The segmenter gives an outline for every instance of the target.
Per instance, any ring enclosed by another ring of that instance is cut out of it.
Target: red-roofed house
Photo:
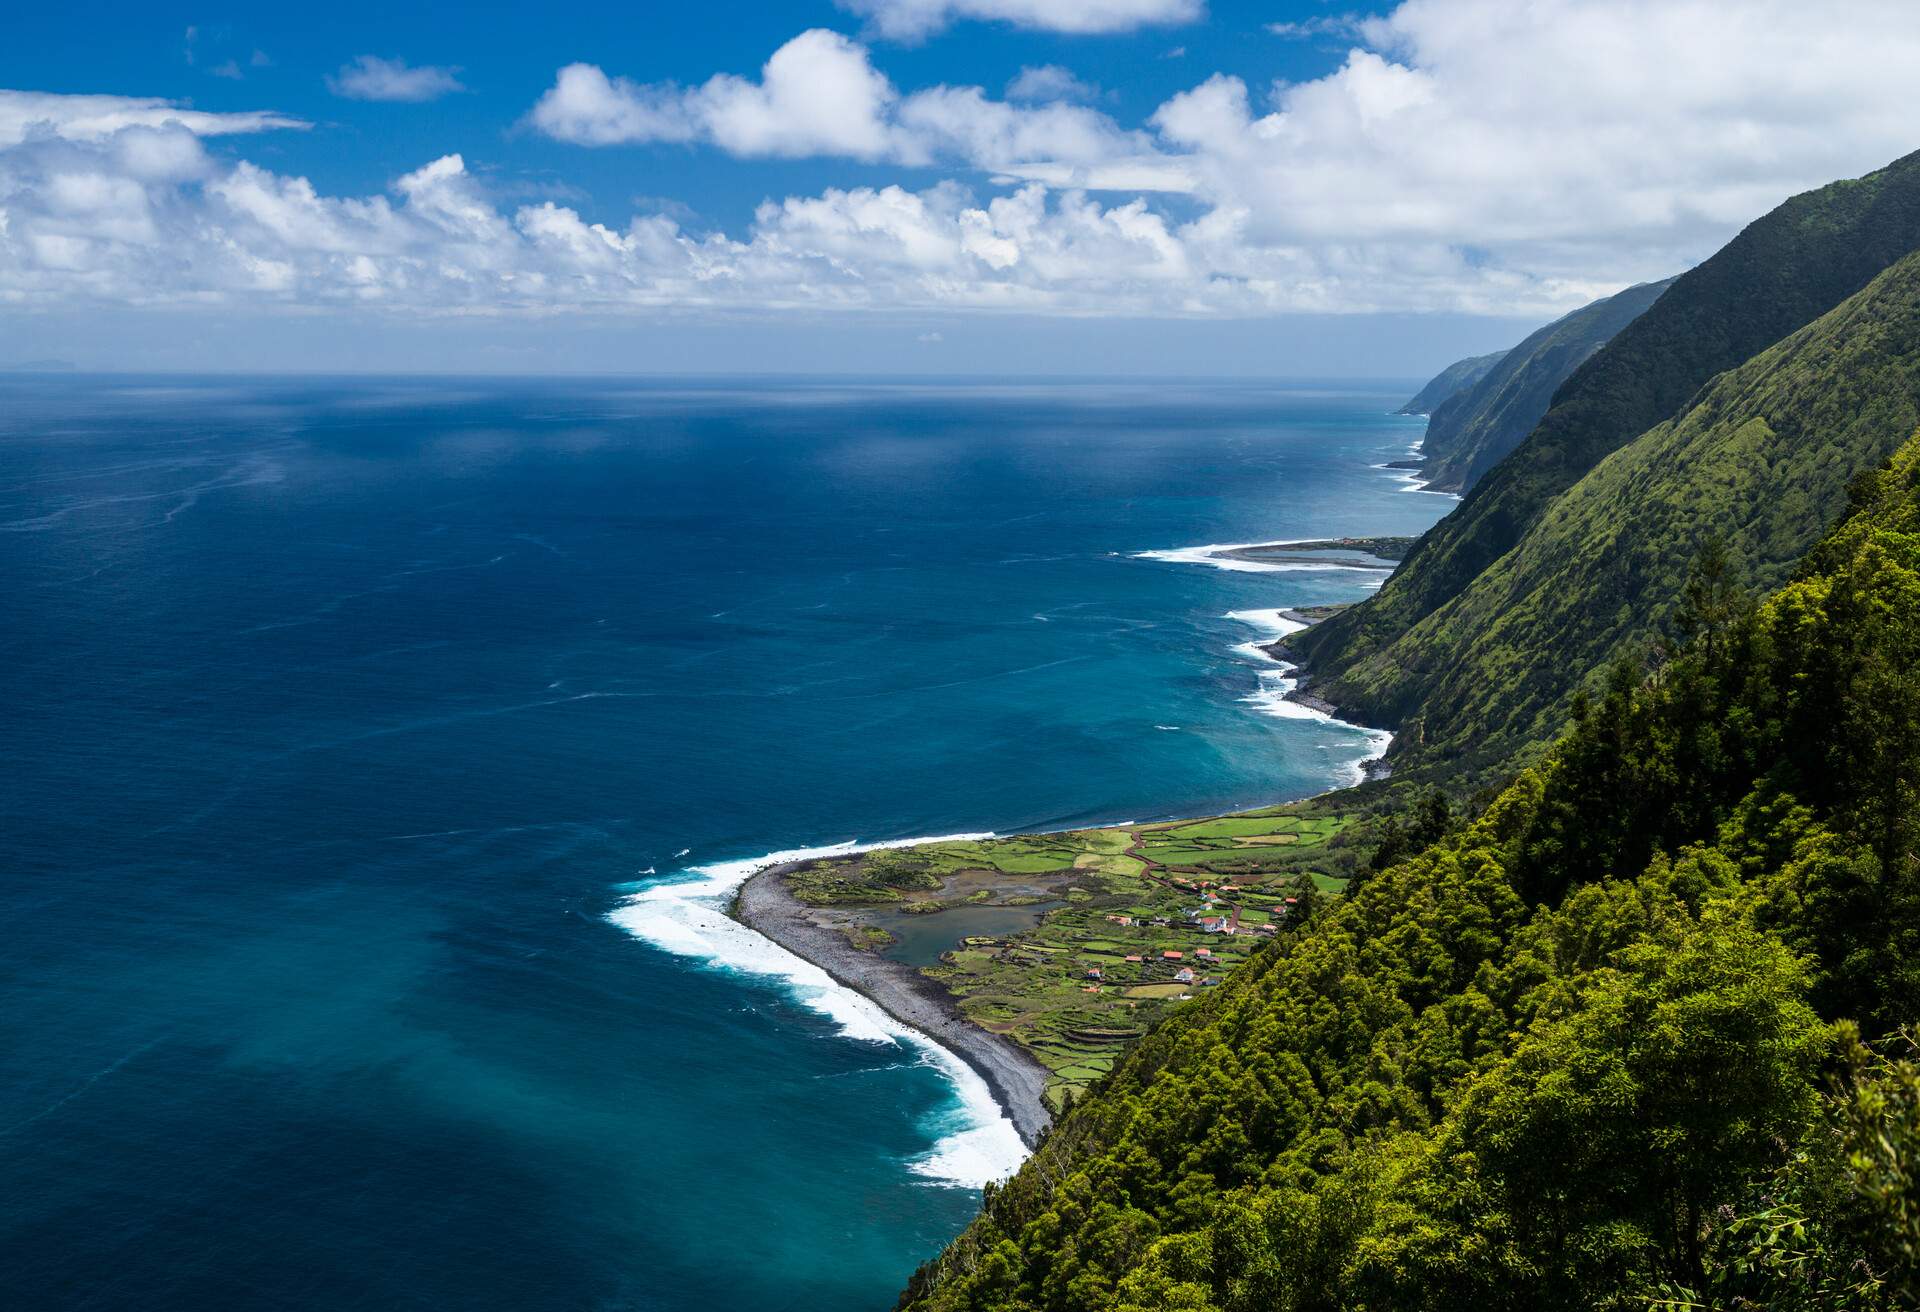
[[[1185,953],[1175,950],[1166,950],[1161,954],[1163,959],[1177,961],[1183,959]]]

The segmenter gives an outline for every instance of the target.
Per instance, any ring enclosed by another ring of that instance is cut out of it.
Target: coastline
[[[1043,1096],[1052,1073],[1017,1042],[987,1030],[966,1016],[945,989],[910,965],[856,947],[835,930],[817,924],[785,885],[785,877],[804,863],[795,853],[789,859],[759,866],[738,886],[724,908],[725,916],[827,974],[832,980],[878,1006],[886,1015],[954,1055],[979,1077],[1029,1152],[1053,1122]],[[1393,733],[1342,719],[1336,706],[1305,691],[1306,675],[1285,653],[1285,637],[1319,622],[1341,607],[1284,608],[1269,612],[1236,612],[1228,617],[1269,629],[1271,639],[1238,647],[1277,668],[1261,673],[1262,688],[1247,699],[1269,714],[1320,719],[1361,731],[1371,748],[1353,767],[1356,777],[1329,792],[1391,774],[1383,759]],[[1413,539],[1347,537],[1273,540],[1132,553],[1137,558],[1250,572],[1349,570],[1375,576],[1377,588],[1394,569]],[[1364,558],[1328,560],[1300,557],[1295,552],[1328,549],[1359,550]],[[1387,468],[1413,492],[1425,489],[1406,460]],[[1389,542],[1397,549],[1383,556],[1374,552]],[[1422,443],[1416,440],[1410,452],[1418,457]]]
[[[815,857],[847,854],[860,846],[851,844],[804,853],[782,853],[774,863],[760,863],[734,889],[722,908],[726,917],[828,975],[833,981],[870,1002],[890,1017],[953,1055],[978,1076],[1029,1152],[1053,1121],[1043,1097],[1051,1072],[1016,1042],[985,1029],[966,1016],[945,989],[911,966],[853,946],[842,934],[813,922],[805,905],[786,888],[785,876]],[[1262,674],[1263,688],[1248,698],[1266,713],[1329,720],[1361,731],[1370,737],[1372,750],[1352,767],[1357,777],[1333,787],[1335,791],[1390,774],[1382,758],[1392,733],[1341,719],[1335,706],[1304,691],[1301,670],[1283,655],[1285,636],[1325,619],[1324,608],[1285,608],[1267,612],[1237,612],[1229,617],[1268,629],[1273,636],[1238,648],[1277,667]],[[1221,547],[1205,547],[1181,553],[1186,560],[1230,569],[1277,570],[1289,566],[1217,555]],[[1238,544],[1240,549],[1292,544]]]
[[[1042,1098],[1050,1072],[1014,1041],[992,1033],[967,1018],[941,986],[906,964],[852,946],[842,936],[809,920],[806,907],[787,890],[783,877],[802,863],[789,861],[757,871],[741,885],[728,911],[734,919],[826,972],[839,983],[868,998],[895,1019],[952,1052],[981,1077],[1029,1150],[1052,1121]]]

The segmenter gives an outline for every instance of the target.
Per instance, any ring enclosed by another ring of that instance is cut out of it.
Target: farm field
[[[1025,1045],[1052,1073],[1047,1096],[1056,1111],[1109,1070],[1118,1051],[1170,1008],[1204,994],[1322,896],[1342,890],[1364,849],[1346,840],[1364,813],[1315,800],[1235,815],[985,840],[937,843],[816,861],[785,876],[792,893],[861,947],[888,953],[896,938],[876,921],[899,928],[907,916],[917,943],[937,937],[941,918],[964,908],[1033,906],[1032,927],[996,935],[967,934],[968,914],[957,914],[951,944],[920,971],[943,985],[969,1020]]]

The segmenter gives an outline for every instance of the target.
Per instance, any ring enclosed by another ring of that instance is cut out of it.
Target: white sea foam
[[[1271,609],[1232,611],[1225,617],[1266,631],[1262,638],[1235,646],[1234,652],[1259,665],[1260,686],[1241,700],[1262,714],[1285,719],[1311,720],[1341,727],[1364,737],[1365,753],[1346,765],[1353,783],[1364,781],[1366,764],[1384,754],[1392,740],[1391,732],[1352,724],[1288,697],[1298,685],[1296,666],[1274,656],[1264,648],[1276,638],[1305,629],[1306,625]]]
[[[1390,468],[1388,464],[1373,466],[1382,470],[1402,484],[1401,491],[1421,493],[1446,497],[1457,501],[1461,499],[1460,494],[1429,489],[1428,480],[1422,478],[1417,471]],[[1407,451],[1407,458],[1419,457],[1423,452],[1425,437],[1424,433],[1413,441]]]
[[[1382,580],[1392,567],[1349,564],[1331,561],[1275,561],[1251,560],[1226,554],[1258,547],[1280,547],[1326,540],[1322,539],[1298,539],[1236,544],[1218,544],[1137,552],[1133,557],[1170,563],[1197,564],[1235,572],[1272,573],[1344,571],[1378,575]]]
[[[975,1187],[1010,1176],[1027,1154],[1016,1130],[979,1075],[948,1050],[896,1020],[863,995],[836,982],[827,972],[728,916],[724,908],[736,890],[757,871],[784,863],[922,843],[979,840],[992,834],[963,834],[879,843],[847,843],[777,852],[758,857],[691,867],[677,876],[635,890],[608,918],[628,932],[659,949],[722,969],[780,982],[798,1002],[833,1022],[842,1036],[862,1042],[912,1045],[950,1081],[959,1103],[929,1128],[939,1137],[931,1149],[908,1165],[914,1173],[946,1184]]]

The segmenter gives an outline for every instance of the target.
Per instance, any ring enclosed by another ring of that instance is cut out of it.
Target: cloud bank
[[[1853,0],[1820,8],[1771,0],[1541,0],[1408,0],[1385,17],[1362,21],[1337,67],[1314,81],[1260,86],[1229,75],[1201,79],[1132,125],[1087,104],[1069,69],[1029,70],[1003,100],[967,85],[899,89],[859,41],[819,29],[777,49],[754,77],[723,72],[695,86],[634,82],[587,63],[564,67],[527,116],[533,129],[577,146],[634,151],[662,145],[756,159],[808,156],[899,170],[898,181],[767,200],[738,232],[695,231],[658,204],[639,216],[596,216],[577,203],[510,204],[456,154],[421,164],[375,196],[325,196],[304,179],[227,156],[247,134],[307,126],[279,113],[208,114],[159,100],[0,93],[0,299],[10,303],[275,304],[463,314],[695,308],[977,309],[1077,315],[1236,316],[1292,311],[1432,310],[1542,315],[1690,264],[1788,194],[1879,165],[1920,145],[1909,110],[1912,70],[1920,65],[1920,9],[1902,0]],[[1066,4],[972,1],[860,6],[880,32],[910,32],[968,16],[1043,26],[1071,21]],[[1071,6],[1083,21],[1160,22],[1183,6]]]

